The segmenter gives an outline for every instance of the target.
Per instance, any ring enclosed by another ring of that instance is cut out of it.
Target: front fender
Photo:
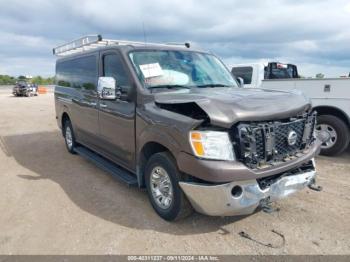
[[[136,144],[137,150],[135,151],[139,154],[144,146],[146,144],[150,142],[156,142],[169,149],[172,154],[176,157],[179,152],[182,151],[190,152],[190,146],[188,142],[188,132],[195,127],[202,123],[202,120],[196,120],[186,116],[157,107],[153,102],[141,109],[137,109],[136,120]]]
[[[141,108],[137,108],[136,119],[136,144],[137,174],[140,186],[142,183],[143,171],[144,165],[147,160],[144,156],[142,151],[148,143],[155,143],[167,149],[174,157],[177,162],[177,156],[182,152],[190,152],[191,148],[188,139],[188,135],[189,131],[201,123],[202,121],[193,119],[158,107],[154,104],[150,103]]]

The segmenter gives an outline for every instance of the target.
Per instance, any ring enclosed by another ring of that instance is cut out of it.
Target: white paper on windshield
[[[160,63],[153,63],[151,64],[147,64],[139,65],[140,68],[145,78],[148,78],[155,77],[163,75],[163,71],[159,64]]]

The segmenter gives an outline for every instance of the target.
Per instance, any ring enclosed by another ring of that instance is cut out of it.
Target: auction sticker
[[[145,78],[148,78],[155,77],[163,75],[163,71],[159,63],[154,63],[150,64],[146,64],[140,65],[139,66]]]

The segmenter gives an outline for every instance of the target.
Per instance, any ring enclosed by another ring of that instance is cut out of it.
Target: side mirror
[[[239,82],[239,87],[244,87],[244,79],[241,77],[237,77],[237,81]]]
[[[99,98],[105,100],[114,100],[118,98],[118,95],[120,98],[120,89],[118,93],[118,91],[116,87],[116,80],[112,77],[99,77],[98,82],[97,90],[98,92]]]

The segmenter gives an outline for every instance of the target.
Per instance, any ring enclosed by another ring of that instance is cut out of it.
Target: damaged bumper
[[[282,175],[267,186],[262,188],[256,179],[244,181],[238,181],[217,185],[206,185],[197,183],[185,182],[180,182],[180,185],[187,197],[196,211],[203,214],[214,216],[222,216],[245,215],[253,213],[260,205],[268,200],[274,201],[288,196],[304,188],[310,184],[315,180],[316,172],[315,170],[301,171],[298,173],[292,175],[287,173]]]

